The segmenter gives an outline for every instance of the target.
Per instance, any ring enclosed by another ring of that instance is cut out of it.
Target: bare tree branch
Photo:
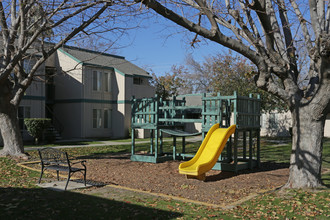
[[[317,0],[317,10],[318,18],[318,22],[320,26],[321,32],[324,32],[325,30],[325,1],[323,0]]]
[[[309,0],[310,12],[310,14],[312,26],[313,29],[315,34],[315,38],[318,39],[321,33],[321,29],[318,16],[318,3],[317,5],[316,0]]]
[[[171,10],[165,7],[155,0],[136,0],[136,2],[141,2],[158,13],[166,18],[187,29],[215,42],[219,43],[243,54],[255,63],[259,63],[260,61],[258,54],[245,45],[239,41],[233,39],[226,36],[220,32],[215,33],[208,30],[192,22],[184,17],[180,16]]]
[[[328,4],[326,15],[325,22],[325,31],[328,35],[329,34],[329,30],[330,20],[330,4]]]
[[[310,53],[310,52],[313,47],[312,44],[312,42],[308,29],[306,22],[307,23],[306,19],[304,18],[297,4],[294,0],[290,0],[292,6],[294,10],[302,28],[302,32],[304,37],[306,46],[308,51],[309,51],[309,56],[311,57],[314,55]]]
[[[274,45],[275,46],[277,47],[277,51],[283,56],[285,60],[289,61],[287,56],[284,44],[282,35],[281,34],[279,26],[272,3],[270,0],[266,0],[266,11],[271,23],[271,27],[273,31]]]
[[[9,30],[7,25],[6,18],[3,6],[2,1],[0,1],[0,22],[1,30],[3,37],[4,40],[7,41],[8,41],[9,34]]]
[[[35,73],[38,69],[45,61],[45,60],[59,48],[71,39],[78,33],[82,30],[84,29],[98,18],[110,5],[109,3],[105,3],[103,7],[98,10],[95,14],[86,21],[81,24],[81,25],[77,27],[67,36],[62,40],[57,43],[57,44],[53,46],[45,53],[44,53],[42,58],[40,58],[30,71],[27,78],[23,80],[20,84],[20,88],[16,93],[14,97],[11,101],[12,104],[16,106],[20,103],[21,98],[22,98],[24,93],[28,87],[32,82]]]

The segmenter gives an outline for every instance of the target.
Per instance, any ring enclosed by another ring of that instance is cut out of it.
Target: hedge
[[[35,138],[36,145],[37,144],[38,144],[40,139],[42,138],[43,132],[46,129],[51,125],[51,119],[47,118],[25,118],[24,121],[25,124],[28,132],[31,136]]]

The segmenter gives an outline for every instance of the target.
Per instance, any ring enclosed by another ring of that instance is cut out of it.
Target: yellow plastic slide
[[[228,128],[219,128],[219,124],[216,124],[211,127],[201,145],[195,156],[191,160],[184,162],[179,165],[179,173],[187,175],[187,178],[195,178],[201,180],[205,180],[205,173],[212,169],[217,161],[227,142],[229,138],[235,131],[237,125],[232,125]]]

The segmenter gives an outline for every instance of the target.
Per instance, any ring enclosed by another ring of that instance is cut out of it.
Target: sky
[[[149,20],[143,22],[142,28],[131,30],[127,36],[117,42],[122,45],[127,45],[117,51],[117,55],[124,56],[129,61],[140,67],[145,69],[149,72],[153,72],[157,75],[162,75],[166,73],[170,73],[172,65],[177,65],[184,64],[185,58],[188,54],[192,54],[193,58],[198,61],[203,61],[204,57],[218,53],[225,50],[219,45],[212,42],[207,43],[205,42],[200,43],[194,48],[190,46],[189,42],[191,42],[195,35],[193,34],[188,35],[184,33],[169,21],[161,18],[161,21],[153,22]]]

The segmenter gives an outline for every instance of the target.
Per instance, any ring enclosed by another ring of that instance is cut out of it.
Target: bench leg
[[[85,168],[84,177],[84,184],[86,187],[86,176],[87,170]]]
[[[59,182],[59,170],[56,170],[57,174],[57,179]]]
[[[68,185],[71,175],[70,171],[68,174],[67,183],[66,181],[65,192],[66,190]]]
[[[42,167],[40,177],[38,182],[40,185],[42,177],[44,170]]]

